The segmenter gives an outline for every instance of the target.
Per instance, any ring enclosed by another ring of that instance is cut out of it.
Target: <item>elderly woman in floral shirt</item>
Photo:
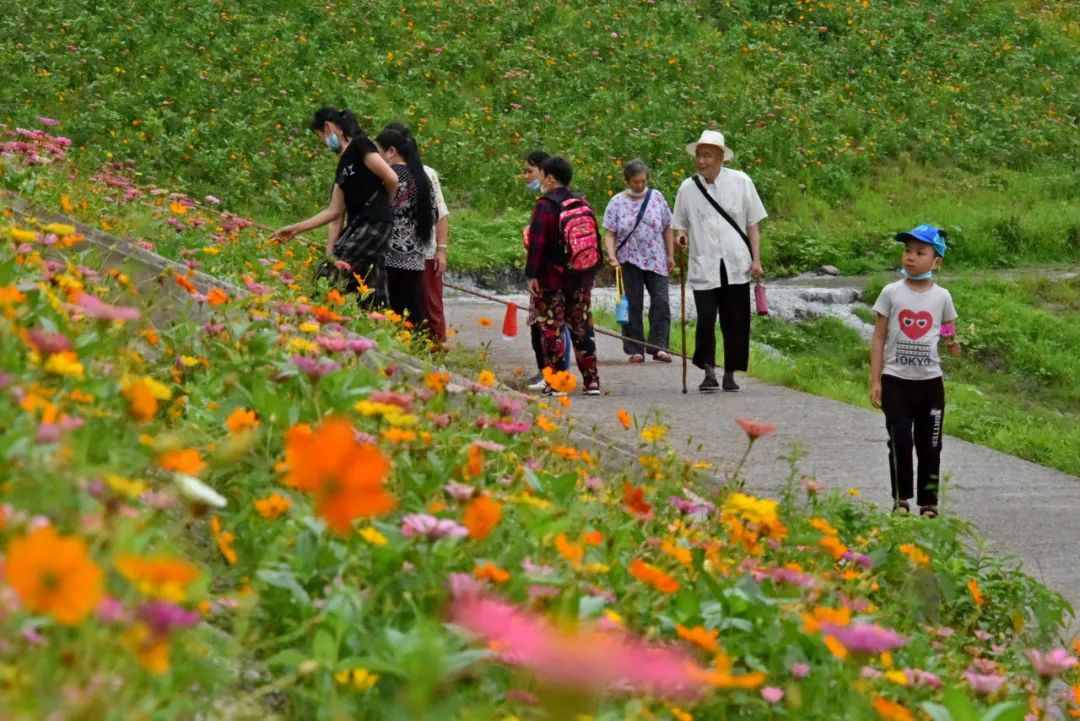
[[[611,198],[604,214],[605,245],[610,265],[621,268],[629,309],[629,319],[624,328],[624,335],[631,340],[624,341],[624,350],[632,364],[643,363],[645,359],[643,316],[644,292],[648,291],[650,300],[648,344],[655,361],[672,362],[667,350],[670,327],[668,274],[674,268],[672,215],[666,200],[659,191],[648,187],[649,168],[641,159],[633,159],[623,166],[627,189]]]

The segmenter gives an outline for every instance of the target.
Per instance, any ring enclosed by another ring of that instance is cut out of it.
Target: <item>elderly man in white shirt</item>
[[[686,145],[687,152],[695,158],[696,174],[682,183],[676,196],[671,226],[675,232],[677,242],[685,248],[689,242],[689,283],[693,291],[698,317],[693,364],[706,372],[698,391],[708,394],[722,388],[715,374],[715,327],[718,315],[724,344],[724,371],[722,389],[726,391],[739,391],[733,373],[748,370],[750,319],[750,281],[765,275],[760,260],[759,223],[767,216],[752,180],[744,173],[723,166],[734,157],[720,132],[706,130],[697,142]]]

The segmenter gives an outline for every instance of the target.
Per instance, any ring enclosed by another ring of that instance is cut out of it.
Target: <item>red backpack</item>
[[[578,197],[569,197],[560,204],[559,224],[563,255],[566,269],[573,272],[584,273],[596,270],[602,263],[599,244],[600,235],[595,215],[585,199]]]

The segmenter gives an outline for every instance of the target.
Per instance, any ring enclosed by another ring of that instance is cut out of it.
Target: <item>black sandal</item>
[[[924,505],[920,507],[920,515],[927,518],[933,519],[938,518],[938,512],[936,506],[932,505]]]
[[[893,508],[893,513],[902,514],[910,514],[911,510],[910,506],[909,501],[905,500],[900,500],[896,502]]]

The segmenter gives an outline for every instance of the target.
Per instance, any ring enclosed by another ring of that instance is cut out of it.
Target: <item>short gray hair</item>
[[[644,173],[646,176],[650,176],[650,170],[647,164],[641,158],[636,158],[629,161],[624,165],[623,170],[624,179],[628,181],[632,178]]]

